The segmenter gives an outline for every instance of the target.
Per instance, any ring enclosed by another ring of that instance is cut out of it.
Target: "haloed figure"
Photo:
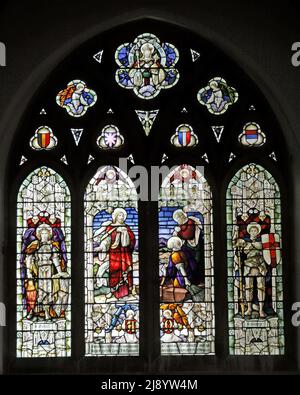
[[[98,246],[94,248],[94,251],[99,253],[100,268],[97,275],[103,271],[102,266],[108,269],[109,275],[109,282],[110,292],[118,299],[122,298],[129,295],[132,289],[133,283],[132,262],[132,255],[135,244],[135,237],[133,232],[125,222],[127,215],[126,210],[117,207],[112,214],[112,221],[109,221],[102,223],[101,228],[96,231],[93,238],[98,239]]]
[[[199,219],[193,216],[188,216],[183,210],[179,209],[173,213],[173,218],[175,222],[177,222],[178,226],[176,226],[172,236],[179,237],[182,241],[182,245],[181,250],[184,254],[189,263],[190,272],[189,276],[189,280],[191,284],[198,285],[204,282],[204,268],[202,238],[202,225]]]
[[[25,251],[26,254],[25,263],[27,275],[25,281],[28,311],[29,311],[28,318],[35,314],[46,319],[52,318],[56,317],[55,306],[59,289],[58,281],[53,278],[58,278],[62,275],[63,267],[58,243],[53,240],[52,228],[46,224],[42,224],[37,227],[36,232],[36,240],[32,241],[27,247]],[[64,316],[64,311],[60,311],[61,316]],[[68,301],[64,299],[63,305]],[[37,291],[34,290],[35,283]],[[67,289],[65,295],[67,299]]]
[[[247,227],[248,236],[243,239],[237,239],[236,245],[243,253],[245,257],[244,262],[245,295],[246,297],[247,309],[244,315],[251,316],[254,292],[254,278],[256,278],[257,288],[257,296],[259,304],[259,316],[263,319],[266,315],[263,309],[264,308],[265,294],[265,280],[267,269],[263,256],[263,249],[260,234],[261,230],[261,226],[255,222],[249,224]]]

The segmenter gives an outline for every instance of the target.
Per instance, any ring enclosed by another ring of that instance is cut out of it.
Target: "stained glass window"
[[[174,67],[179,58],[179,53],[177,49],[173,44],[167,43],[161,43],[159,39],[154,34],[148,33],[142,33],[131,43],[125,43],[119,46],[115,53],[115,60],[119,68],[116,72],[116,80],[119,85],[126,89],[133,89],[134,93],[140,98],[148,100],[154,98],[160,93],[161,89],[168,89],[174,86],[179,80],[179,71]]]
[[[161,355],[214,354],[214,338],[215,334],[214,319],[213,250],[213,232],[212,197],[209,185],[199,170],[187,165],[181,165],[172,171],[164,180],[160,191],[159,208],[159,259],[160,281],[160,313]]]
[[[227,84],[226,80],[220,77],[215,77],[210,80],[207,86],[200,89],[197,95],[198,100],[202,105],[206,106],[209,112],[215,115],[220,115],[226,112],[229,106],[237,102],[238,98],[238,94],[235,88]]]
[[[106,125],[102,130],[100,135],[97,140],[97,145],[102,149],[115,149],[121,147],[124,143],[124,138],[121,134],[118,128],[114,125]]]
[[[75,128],[71,128],[71,132],[75,143],[77,147],[79,145],[82,135],[84,131],[84,129],[82,128],[79,129]]]
[[[41,126],[36,130],[34,135],[30,140],[30,147],[35,150],[50,150],[54,148],[57,144],[57,138],[55,137],[51,128],[46,126]]]
[[[181,124],[176,128],[176,132],[175,133],[171,138],[171,144],[172,144],[177,147],[192,147],[198,144],[198,138],[196,134],[194,133],[193,129],[190,125],[186,124]]]
[[[154,122],[159,112],[159,110],[145,111],[141,110],[137,110],[135,111],[143,127],[144,131],[147,137],[149,135]]]
[[[280,370],[289,366],[291,340],[288,327],[283,332],[283,295],[282,284],[280,194],[274,177],[285,164],[285,174],[280,185],[287,207],[291,207],[287,148],[276,117],[257,87],[238,66],[206,41],[182,28],[151,20],[142,20],[103,32],[70,54],[37,90],[14,138],[8,161],[6,184],[9,188],[6,195],[7,218],[14,218],[17,209],[17,252],[15,227],[9,221],[5,224],[8,288],[17,293],[7,309],[9,325],[15,330],[7,338],[7,371],[19,373],[34,368],[35,361],[27,361],[26,357],[39,357],[37,370],[50,368],[76,372],[148,372],[151,366],[162,367],[168,360],[168,371],[175,373],[182,359],[182,372],[228,369],[226,355],[238,356],[238,371],[246,371],[249,367],[248,355],[284,355],[276,365]],[[273,176],[261,166],[253,163],[256,157],[275,171]],[[72,185],[73,222],[71,251],[71,197],[67,185]],[[162,172],[168,167],[157,189],[157,165]],[[135,174],[140,186],[127,175]],[[75,311],[71,317],[71,295]],[[283,239],[287,254],[290,248]]]
[[[70,258],[71,248],[71,201],[69,189],[60,175],[48,167],[40,167],[31,173],[23,182],[19,190],[17,202],[17,357],[63,357],[70,356],[71,344],[71,325],[70,290],[71,262]]]
[[[257,123],[253,122],[248,122],[248,123],[244,125],[242,133],[239,135],[238,139],[241,144],[247,146],[255,147],[258,146],[262,146],[266,141],[266,137],[264,132],[262,132],[260,127]]]
[[[56,101],[59,106],[66,109],[68,114],[73,117],[80,117],[84,115],[90,107],[94,106],[97,100],[97,95],[95,91],[91,89],[87,88],[86,83],[80,80],[73,80],[68,83],[67,87],[59,92],[56,97]]]
[[[100,168],[88,184],[85,195],[85,300],[86,304],[85,339],[87,356],[130,355],[139,355],[139,286],[138,267],[139,263],[138,252],[138,225],[137,194],[133,183],[125,173],[113,165]]]
[[[259,165],[252,163],[239,170],[230,182],[227,192],[227,242],[228,276],[229,328],[229,336],[230,354],[239,355],[278,355],[284,353],[282,264],[281,255],[281,205],[279,188],[275,180],[269,172]]]

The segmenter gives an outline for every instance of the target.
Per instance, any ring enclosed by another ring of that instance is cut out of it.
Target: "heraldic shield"
[[[265,234],[261,235],[262,244],[263,250],[263,257],[266,263],[272,267],[273,268],[274,268],[280,263],[281,259],[280,238],[279,234],[273,233],[269,233],[271,234]]]

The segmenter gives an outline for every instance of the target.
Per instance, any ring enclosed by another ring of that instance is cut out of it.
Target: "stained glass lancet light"
[[[34,171],[25,179],[20,188],[17,201],[17,357],[63,357],[70,356],[71,350],[71,308],[70,291],[71,261],[70,257],[71,249],[71,201],[69,189],[61,176],[48,167],[40,167]]]
[[[160,280],[160,309],[161,355],[203,355],[214,354],[214,339],[215,335],[214,314],[213,253],[213,230],[212,197],[209,185],[198,169],[188,165],[180,165],[164,179],[160,192],[159,207],[159,258]]]
[[[259,165],[251,163],[239,170],[230,182],[227,192],[227,242],[228,276],[229,328],[229,338],[230,354],[237,355],[280,355],[284,353],[283,291],[282,276],[281,243],[281,204],[279,187],[270,173]]]
[[[100,168],[88,184],[85,195],[85,300],[86,304],[85,313],[85,334],[86,356],[139,355],[139,293],[138,260],[138,226],[137,193],[133,183],[125,173],[113,165]]]

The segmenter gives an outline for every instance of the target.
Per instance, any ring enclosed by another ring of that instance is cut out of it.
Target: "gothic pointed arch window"
[[[8,165],[7,234],[8,322],[11,329],[7,334],[7,372],[45,371],[118,373],[147,372],[196,372],[257,369],[260,360],[271,371],[275,363],[279,370],[292,366],[291,336],[286,325],[286,301],[290,301],[292,291],[287,285],[287,260],[290,243],[287,219],[291,208],[290,202],[288,153],[279,123],[257,85],[248,77],[238,64],[229,59],[217,45],[181,27],[151,19],[145,19],[119,26],[91,38],[67,55],[32,96],[15,136]],[[282,251],[282,259],[272,266]],[[256,228],[256,240],[250,239]]]

